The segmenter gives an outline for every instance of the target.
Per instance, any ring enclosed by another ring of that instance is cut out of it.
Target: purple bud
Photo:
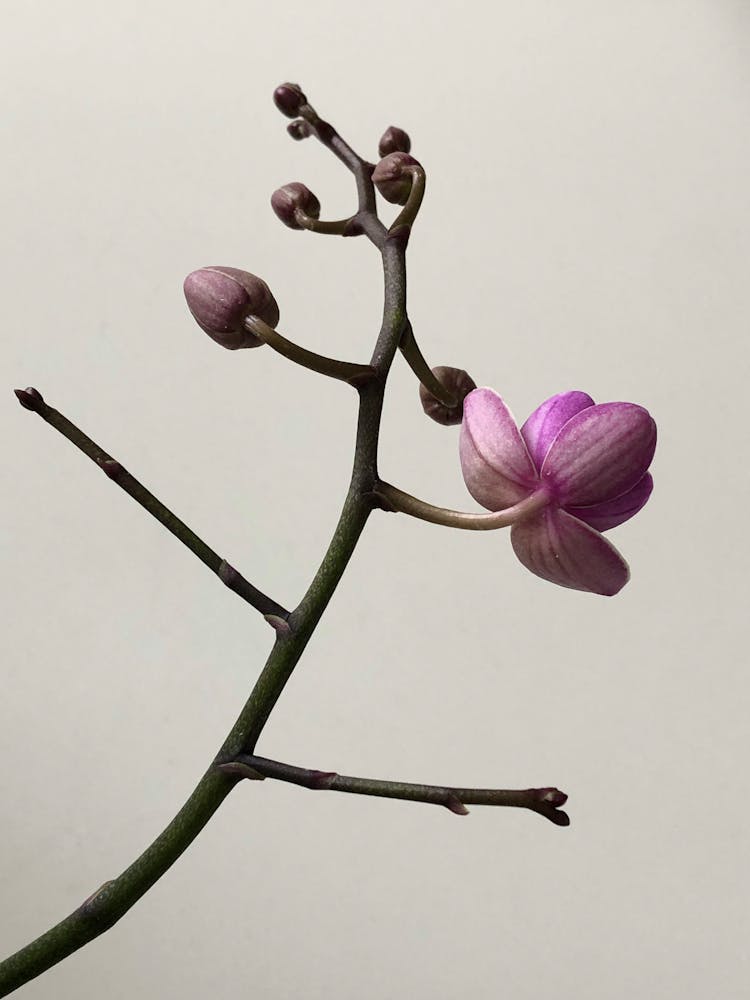
[[[310,125],[303,119],[298,119],[291,122],[287,127],[288,134],[296,141],[302,140],[310,136],[312,132]]]
[[[382,158],[394,152],[403,152],[409,154],[411,147],[411,141],[409,135],[403,130],[395,126],[390,126],[384,133],[379,142],[379,154]]]
[[[411,167],[420,165],[418,161],[405,152],[393,152],[381,159],[373,171],[372,179],[382,196],[391,203],[402,205],[406,203],[412,186]]]
[[[282,113],[288,117],[293,118],[297,117],[301,106],[307,103],[307,99],[298,84],[290,83],[287,82],[277,87],[274,92],[273,97],[275,105]]]
[[[436,379],[456,398],[456,405],[448,406],[433,396],[425,386],[420,384],[419,391],[420,399],[424,412],[432,419],[445,426],[460,424],[463,416],[463,401],[468,394],[476,388],[476,384],[466,371],[448,366],[439,366],[431,370]]]
[[[43,397],[35,387],[28,387],[25,389],[16,389],[14,392],[20,404],[25,408],[35,412],[39,412],[44,403]]]
[[[271,198],[271,205],[278,218],[288,227],[294,229],[300,229],[304,228],[297,219],[298,212],[314,219],[320,218],[320,203],[314,194],[303,184],[299,182],[291,182],[276,190]]]
[[[197,323],[213,340],[229,350],[261,346],[262,341],[244,328],[244,320],[250,315],[255,315],[272,327],[277,325],[279,318],[278,306],[267,285],[259,277],[232,267],[210,266],[194,271],[184,281],[184,292],[188,306]]]
[[[106,459],[100,462],[100,466],[106,475],[113,480],[117,480],[124,471],[125,471],[121,463],[113,459]]]

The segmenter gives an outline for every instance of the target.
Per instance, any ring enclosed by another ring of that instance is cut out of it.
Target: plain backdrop
[[[311,792],[273,782],[240,785],[191,849],[113,930],[21,991],[24,998],[216,998],[614,1000],[747,996],[748,962],[747,418],[750,208],[750,8],[744,1],[459,3],[139,2],[3,2],[0,48],[3,643],[0,739],[0,940],[6,953],[45,930],[131,861],[173,816],[223,739],[261,668],[273,638],[266,624],[68,443],[14,400],[12,388],[34,384],[260,587],[289,605],[298,601],[322,556],[348,485],[356,394],[264,351],[222,352],[191,321],[180,290],[185,274],[203,264],[237,265],[263,276],[278,297],[285,334],[325,354],[366,361],[381,320],[380,260],[369,243],[287,231],[269,209],[271,191],[292,179],[308,183],[333,219],[354,206],[351,176],[316,142],[292,143],[270,97],[275,84],[290,78],[365,156],[376,157],[378,137],[390,123],[407,129],[429,180],[409,252],[409,304],[416,334],[431,364],[457,364],[500,392],[521,421],[545,397],[568,388],[648,406],[660,427],[653,498],[641,514],[609,535],[632,564],[632,582],[613,600],[567,591],[534,578],[515,560],[506,534],[463,533],[383,514],[373,515],[347,574],[259,744],[259,753],[305,766],[408,780],[513,787],[556,784],[570,793],[571,828],[559,829],[530,813],[474,807],[466,819],[429,806]],[[460,478],[456,433],[424,418],[410,370],[396,362],[383,421],[381,469],[385,478],[433,502],[475,510]]]

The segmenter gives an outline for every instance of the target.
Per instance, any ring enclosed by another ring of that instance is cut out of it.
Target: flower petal
[[[569,391],[551,397],[541,404],[529,417],[521,428],[521,434],[538,469],[540,469],[553,440],[565,424],[581,410],[594,405],[594,401],[588,394],[578,391]]]
[[[470,392],[465,399],[459,446],[462,473],[468,490],[477,501],[490,510],[501,510],[523,499],[538,482],[538,475],[512,415],[498,394],[486,387]]]
[[[635,486],[616,499],[585,507],[567,507],[568,512],[600,532],[608,530],[626,521],[633,516],[645,505],[651,494],[653,487],[653,479],[648,472]]]
[[[525,567],[537,576],[567,588],[610,596],[618,593],[629,579],[629,567],[614,546],[598,532],[566,512],[555,508],[546,508],[535,516],[517,523],[511,529],[511,540],[515,554]]]
[[[561,506],[586,506],[617,498],[637,484],[646,472],[653,457],[656,441],[656,426],[648,411],[637,405],[621,401],[588,407],[569,420],[554,440],[544,460],[541,472],[542,480],[550,484]]]

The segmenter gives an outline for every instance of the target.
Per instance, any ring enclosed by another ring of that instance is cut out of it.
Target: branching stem
[[[359,411],[351,481],[338,523],[318,571],[300,603],[290,614],[269,599],[268,619],[275,625],[276,638],[268,660],[236,722],[217,755],[181,810],[151,845],[121,874],[105,883],[62,921],[0,965],[0,998],[7,995],[112,927],[153,885],[188,848],[241,777],[223,772],[217,766],[253,754],[257,740],[336,588],[376,501],[379,482],[377,463],[379,430],[387,377],[407,320],[404,229],[390,234],[377,216],[375,194],[371,176],[374,166],[358,156],[328,123],[321,120],[309,104],[299,110],[317,138],[349,168],[357,182],[359,207],[350,230],[364,233],[381,252],[384,276],[384,316],[369,366],[349,366],[346,380],[355,382],[359,396]],[[219,574],[232,578],[227,565],[132,477],[117,467],[115,480]],[[99,464],[115,461],[63,417],[44,405],[36,408],[36,396],[20,401],[39,413]],[[543,811],[562,804],[558,790],[544,789],[506,794],[526,796],[541,795],[536,807],[528,800],[504,803]],[[385,783],[404,790],[404,796],[426,801],[438,801],[405,791],[432,787]],[[366,782],[358,791],[378,795],[371,780],[348,778],[345,782]],[[483,795],[482,790],[441,790],[441,794]],[[293,348],[318,362],[346,365]],[[276,349],[286,353],[289,343],[276,334]]]
[[[496,512],[484,513],[463,512],[435,506],[419,499],[386,482],[379,482],[374,493],[383,501],[385,509],[401,512],[422,520],[439,525],[471,530],[493,530],[510,526],[536,513],[549,504],[550,498],[545,489],[541,487],[514,505]]]
[[[419,380],[432,395],[447,407],[452,408],[457,406],[458,402],[457,398],[436,378],[422,354],[414,335],[411,322],[407,321],[399,345],[400,351]]]

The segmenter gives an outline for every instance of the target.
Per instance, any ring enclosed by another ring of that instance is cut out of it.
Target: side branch
[[[399,343],[399,348],[403,356],[422,385],[441,403],[450,409],[458,406],[459,400],[450,390],[446,388],[434,374],[423,356],[415,338],[411,322],[408,320]]]
[[[375,373],[370,366],[333,359],[308,350],[288,339],[257,316],[251,315],[244,320],[245,328],[282,356],[308,369],[356,386],[368,380]]]
[[[332,125],[320,118],[315,110],[305,99],[298,109],[298,113],[318,140],[336,156],[354,175],[358,193],[358,212],[350,221],[345,234],[352,236],[363,231],[375,246],[382,249],[387,235],[387,229],[378,218],[374,185],[371,178],[375,166],[360,156],[349,146]]]
[[[475,513],[458,511],[432,505],[405,492],[390,484],[380,481],[373,493],[382,501],[383,508],[392,512],[401,512],[422,520],[439,525],[471,530],[493,530],[510,526],[539,511],[549,503],[549,494],[541,487],[514,505],[499,511],[487,513]]]
[[[15,394],[24,408],[34,411],[99,466],[106,475],[126,492],[179,540],[210,569],[214,572],[227,587],[265,616],[273,616],[286,620],[290,613],[277,602],[263,593],[248,581],[224,559],[213,550],[120,464],[61,413],[47,404],[37,389],[29,388],[24,390],[15,390]]]
[[[536,812],[560,827],[569,825],[569,816],[559,808],[567,802],[567,795],[553,787],[512,790],[469,788],[420,784],[350,776],[299,767],[257,756],[243,754],[226,763],[217,766],[224,773],[253,780],[271,778],[299,785],[312,790],[328,790],[442,805],[457,815],[468,815],[467,805],[476,805],[523,808]]]

